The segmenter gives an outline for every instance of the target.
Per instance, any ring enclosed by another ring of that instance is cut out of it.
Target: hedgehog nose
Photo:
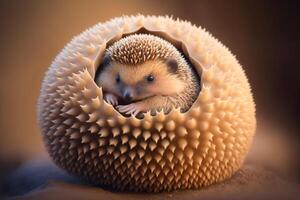
[[[123,94],[123,97],[125,101],[131,101],[133,96],[132,95],[130,91],[129,90],[125,90]]]
[[[127,101],[131,101],[132,98],[129,93],[128,93],[124,95],[124,99]]]

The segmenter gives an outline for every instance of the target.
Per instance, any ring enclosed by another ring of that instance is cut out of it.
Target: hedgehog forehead
[[[147,61],[161,58],[162,59],[172,58],[177,51],[175,47],[168,42],[158,37],[152,35],[140,34],[136,34],[123,38],[115,43],[107,49],[107,53],[111,56],[112,60],[116,61],[122,64],[132,65],[141,64]]]
[[[121,76],[122,80],[125,84],[132,85],[138,84],[139,83],[147,76],[151,74],[156,76],[157,75],[162,75],[162,76],[167,73],[167,69],[166,68],[165,63],[159,60],[154,60],[156,61],[147,61],[141,64],[136,64],[138,65],[134,66],[123,64],[117,64],[117,68]]]

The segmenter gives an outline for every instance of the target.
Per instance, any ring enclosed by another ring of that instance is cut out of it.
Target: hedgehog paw
[[[105,94],[105,100],[110,104],[114,106],[118,105],[118,100],[116,96],[114,94],[108,93],[109,94]]]
[[[131,103],[133,104],[125,105],[121,105],[117,106],[117,108],[121,113],[130,114],[134,116],[136,116],[139,112],[143,111],[141,104],[135,103]]]

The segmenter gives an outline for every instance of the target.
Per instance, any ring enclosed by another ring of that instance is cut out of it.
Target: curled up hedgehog
[[[124,101],[131,104],[125,105],[120,105],[117,107],[120,112],[136,115],[140,112],[145,112],[150,111],[153,113],[158,110],[163,110],[166,114],[173,108],[180,108],[183,113],[188,110],[197,97],[200,89],[199,77],[196,73],[177,49],[170,43],[156,36],[143,34],[136,34],[124,38],[118,41],[106,50],[100,72],[96,79],[97,84],[103,88],[105,99],[113,105],[117,105],[121,97]]]
[[[188,22],[161,16],[138,16],[116,18],[104,23],[100,23],[78,35],[56,57],[45,75],[38,101],[38,120],[45,145],[50,156],[59,167],[74,175],[106,188],[119,191],[156,192],[184,189],[197,189],[220,182],[231,177],[242,165],[251,145],[256,128],[255,105],[248,80],[244,71],[234,55],[224,45],[203,29]]]

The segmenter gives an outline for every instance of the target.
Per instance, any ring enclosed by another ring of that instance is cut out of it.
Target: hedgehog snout
[[[129,86],[125,87],[122,91],[122,96],[125,101],[129,102],[134,99],[135,94],[134,93],[134,89],[132,87]]]

